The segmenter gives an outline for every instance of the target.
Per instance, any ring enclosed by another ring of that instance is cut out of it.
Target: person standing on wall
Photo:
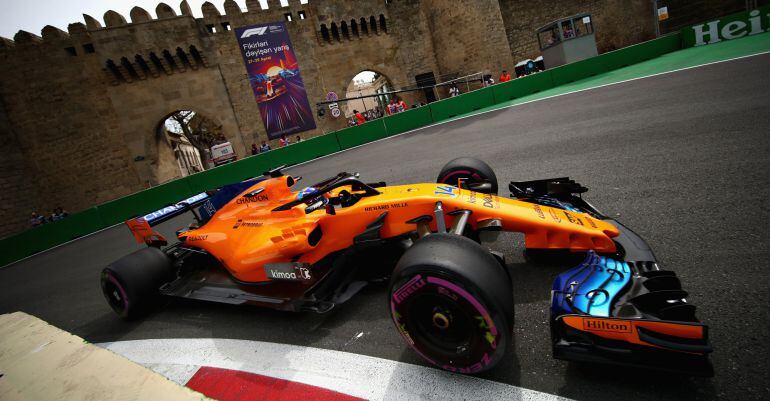
[[[365,123],[366,121],[365,117],[358,111],[357,110],[353,110],[355,119],[356,121],[356,125],[361,125]]]
[[[503,70],[501,75],[499,79],[499,83],[500,81],[501,83],[510,81],[512,79],[510,74],[506,71],[508,70]]]

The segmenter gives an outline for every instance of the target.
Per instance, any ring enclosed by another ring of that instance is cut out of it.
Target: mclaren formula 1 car
[[[558,276],[553,285],[550,323],[554,357],[561,359],[638,366],[707,376],[712,374],[707,326],[699,322],[675,273],[661,269],[652,251],[637,234],[594,208],[581,197],[587,188],[567,178],[510,183],[511,198],[498,196],[498,179],[488,165],[473,158],[454,159],[441,170],[436,183],[389,186],[382,182],[368,183],[360,180],[358,174],[342,173],[297,191],[293,190],[300,178],[284,174],[279,167],[260,177],[229,185],[208,194],[202,204],[186,203],[171,209],[192,212],[197,222],[177,232],[178,242],[171,244],[142,217],[127,221],[136,238],[150,246],[111,263],[101,274],[101,288],[112,309],[123,318],[136,318],[156,305],[159,294],[233,304],[249,304],[289,311],[327,312],[349,299],[369,282],[389,279],[389,308],[395,327],[408,345],[426,361],[440,368],[463,373],[476,373],[492,369],[511,347],[514,312],[512,277],[502,255],[485,247],[500,231],[519,232],[525,235],[525,253],[531,261],[579,259]]]

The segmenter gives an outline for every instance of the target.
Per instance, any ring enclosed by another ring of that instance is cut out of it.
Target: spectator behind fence
[[[64,219],[69,214],[60,207],[56,207],[58,208],[54,208],[49,220],[52,222],[58,221]]]
[[[254,155],[258,154],[259,153],[259,149],[258,149],[256,144],[254,143],[252,143],[251,148],[251,154]]]
[[[356,121],[356,125],[361,125],[365,123],[366,121],[365,117],[358,111],[354,109],[353,111],[355,120]]]
[[[31,213],[30,223],[32,227],[36,227],[42,225],[46,222],[44,217],[35,212]]]
[[[280,137],[279,142],[281,147],[285,147],[291,144],[290,139],[286,138],[286,135],[284,134],[283,133]]]
[[[507,70],[503,70],[501,75],[499,79],[500,84],[501,83],[510,81],[512,79],[510,73],[507,72]]]
[[[456,85],[453,85],[450,89],[449,91],[450,97],[454,97],[459,95],[460,93],[460,92]]]
[[[402,112],[408,110],[408,105],[402,100],[404,99],[399,99],[399,100],[396,105],[397,105],[397,112]]]
[[[271,148],[269,144],[264,140],[263,140],[259,149],[260,154],[261,153],[265,153],[271,150]]]
[[[387,106],[387,114],[390,115],[397,113],[397,107],[395,98],[391,98],[391,99],[388,105]]]
[[[570,26],[566,23],[562,24],[564,36],[566,38],[571,38],[575,35],[574,34]]]
[[[302,141],[302,139],[300,135],[297,135],[295,139],[295,143],[298,143]]]

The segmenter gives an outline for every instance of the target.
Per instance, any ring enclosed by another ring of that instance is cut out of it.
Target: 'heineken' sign
[[[683,30],[684,47],[690,47],[716,43],[726,40],[730,40],[740,38],[745,36],[754,35],[770,31],[770,6],[767,6],[747,12],[743,12],[727,16],[720,19],[692,26]]]

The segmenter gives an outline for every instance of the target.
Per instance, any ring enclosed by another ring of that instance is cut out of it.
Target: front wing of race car
[[[708,328],[695,317],[696,307],[686,301],[687,294],[675,272],[661,269],[652,251],[643,239],[622,224],[603,215],[579,196],[586,188],[567,178],[510,183],[510,187],[513,197],[570,211],[580,211],[611,223],[619,229],[620,235],[615,238],[618,253],[604,256],[589,251],[582,262],[557,277],[552,286],[551,319],[552,344],[555,358],[576,361],[626,365],[700,376],[712,376],[714,371],[707,356],[713,351],[708,339]]]

